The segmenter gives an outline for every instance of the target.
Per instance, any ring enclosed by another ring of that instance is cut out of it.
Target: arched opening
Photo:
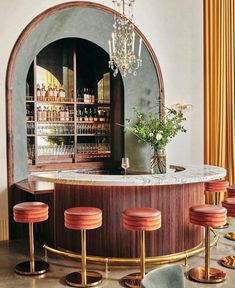
[[[25,85],[28,71],[31,64],[36,55],[45,47],[49,44],[59,39],[68,38],[82,38],[92,42],[98,45],[108,52],[107,38],[108,40],[112,31],[113,16],[116,12],[111,9],[99,4],[88,2],[77,1],[61,4],[53,7],[45,11],[36,17],[25,29],[20,36],[15,45],[11,54],[8,65],[6,81],[7,129],[8,161],[8,184],[10,188],[14,183],[27,177],[28,173],[27,160],[27,143],[21,139],[26,139],[25,117],[26,113],[25,100]],[[163,82],[160,67],[155,54],[147,40],[141,32],[135,27],[137,35],[141,36],[143,40],[144,46],[142,51],[143,67],[136,77],[124,79],[124,97],[125,105],[124,118],[132,116],[132,106],[139,106],[143,103],[142,99],[147,99],[151,102],[157,99],[157,103],[163,102],[164,96]],[[142,168],[149,160],[145,159],[148,154],[144,148],[138,153],[130,151],[131,144],[134,143],[135,139],[126,139],[125,136],[124,143],[125,149],[130,155],[132,165],[137,170]],[[149,109],[146,105],[145,109]],[[138,166],[140,162],[142,166]]]

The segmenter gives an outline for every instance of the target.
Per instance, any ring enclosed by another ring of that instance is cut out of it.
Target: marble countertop
[[[174,172],[174,170],[168,172],[164,174],[160,174],[128,175],[127,176],[121,175],[108,175],[86,174],[80,173],[75,170],[66,171],[42,172],[34,173],[29,177],[35,180],[40,180],[49,182],[62,183],[84,185],[99,185],[122,186],[163,185],[195,183],[208,181],[218,179],[226,176],[226,170],[220,167],[205,165],[189,165],[187,166],[182,166],[186,169],[178,172]]]

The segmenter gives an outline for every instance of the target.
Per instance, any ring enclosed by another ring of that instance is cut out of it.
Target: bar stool
[[[100,209],[93,207],[74,207],[67,209],[64,213],[65,227],[69,229],[77,230],[81,230],[81,271],[72,273],[66,276],[66,283],[71,286],[76,287],[88,287],[95,286],[101,283],[102,279],[102,275],[94,271],[86,271],[86,230],[96,229],[102,226],[102,212]]]
[[[211,181],[205,182],[205,204],[215,205],[222,206],[222,201],[226,198],[227,194],[227,190],[229,183],[227,180],[213,180]],[[228,227],[230,225],[227,223],[225,223],[225,225],[217,227],[215,228],[218,229],[224,229]]]
[[[224,206],[227,210],[227,216],[230,217],[235,217],[235,198],[227,198],[222,202],[223,208]],[[220,261],[221,264],[226,267],[229,268],[235,269],[235,256],[225,256],[227,257],[223,257]],[[235,234],[235,232],[230,232],[231,234]],[[224,236],[227,238],[226,236],[227,234]]]
[[[15,272],[18,274],[30,276],[31,275],[39,275],[45,273],[49,268],[49,264],[44,261],[34,261],[34,240],[33,223],[41,222],[48,219],[48,205],[44,203],[40,202],[23,202],[18,204],[13,207],[13,215],[14,221],[21,223],[29,223],[29,235],[30,261],[23,262],[16,265]]]
[[[233,186],[229,186],[227,189],[227,197],[230,198],[235,198],[235,187]],[[235,241],[235,232],[233,231],[234,232],[230,232],[225,235],[225,239],[226,237],[227,239]]]
[[[210,227],[214,228],[218,226],[224,225],[226,222],[226,209],[223,207],[204,204],[206,205],[199,205],[190,207],[189,213],[190,221],[191,223],[205,227],[205,267],[200,267],[192,268],[189,272],[189,276],[194,280],[198,282],[209,283],[216,283],[223,282],[226,277],[226,273],[216,268],[210,268]]]
[[[227,193],[227,188],[229,184],[229,182],[225,180],[215,180],[211,181],[205,182],[205,204],[216,205],[222,206],[221,205],[223,204],[221,204],[225,197],[226,191]]]
[[[151,231],[159,229],[161,226],[161,212],[155,209],[151,208],[129,208],[122,213],[123,221],[123,225],[125,229],[135,231],[139,231],[140,237],[140,273],[133,273],[126,276],[121,280],[127,287],[140,287],[141,281],[145,275],[145,231]]]

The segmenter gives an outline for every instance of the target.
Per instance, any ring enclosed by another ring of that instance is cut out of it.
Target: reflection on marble
[[[79,184],[86,185],[104,185],[121,186],[158,185],[165,185],[182,184],[203,182],[218,179],[226,176],[226,170],[220,167],[205,165],[192,165],[186,166],[184,171],[174,172],[174,171],[163,174],[145,175],[111,175],[81,174],[74,170],[57,172],[49,172],[35,173],[31,176],[33,179],[58,183]]]

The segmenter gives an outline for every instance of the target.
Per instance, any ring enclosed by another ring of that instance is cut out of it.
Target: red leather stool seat
[[[206,205],[198,205],[190,207],[190,212],[189,214],[190,218],[190,222],[197,225],[215,227],[222,226],[226,224],[226,218],[227,212],[225,208],[223,207],[213,205],[209,205],[205,204]]]
[[[122,213],[123,217],[123,222],[124,228],[128,230],[141,231],[151,231],[159,229],[161,226],[161,212],[155,209],[151,208],[129,208]]]
[[[101,226],[102,226],[102,212],[100,209],[93,207],[74,207],[72,208],[66,209],[64,213],[65,227],[69,229],[80,230],[84,229],[86,230],[95,229]]]
[[[208,191],[217,192],[221,192],[226,190],[229,184],[229,182],[225,180],[215,180],[211,181],[205,182],[205,190]]]
[[[40,202],[23,202],[18,204],[13,207],[13,217],[16,222],[25,223],[32,223],[44,221],[48,219],[48,205],[44,203]]]
[[[222,206],[226,208],[227,210],[227,216],[234,217],[235,217],[235,198],[227,198],[222,202]]]
[[[230,198],[235,197],[235,187],[233,186],[229,186],[227,189],[227,197]]]

